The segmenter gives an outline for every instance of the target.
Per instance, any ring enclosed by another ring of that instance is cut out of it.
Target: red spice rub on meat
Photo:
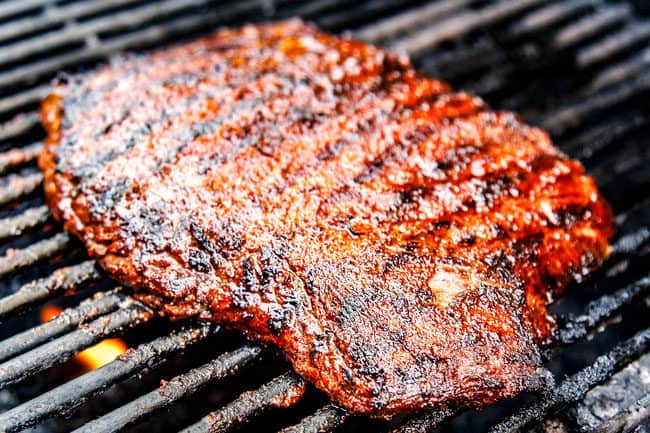
[[[329,35],[296,21],[224,30],[197,41],[148,54],[120,57],[94,72],[68,78],[43,104],[43,120],[50,136],[41,160],[48,203],[56,218],[85,243],[89,251],[112,277],[135,288],[140,297],[173,317],[193,316],[226,324],[243,331],[252,339],[275,344],[299,372],[345,409],[376,416],[459,405],[481,406],[540,386],[543,375],[537,346],[551,334],[552,324],[545,305],[572,280],[581,278],[605,259],[612,230],[612,212],[580,164],[556,151],[545,132],[524,124],[515,114],[490,110],[482,100],[416,73],[407,60],[370,45]]]

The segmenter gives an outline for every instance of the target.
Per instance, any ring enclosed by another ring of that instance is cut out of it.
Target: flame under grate
[[[650,147],[647,142],[650,114],[647,99],[650,93],[650,21],[642,18],[631,3],[620,1],[565,0],[303,1],[289,0],[197,1],[89,0],[83,1],[24,0],[0,2],[0,118],[6,122],[0,128],[0,271],[5,297],[0,299],[0,319],[10,324],[21,313],[49,299],[74,299],[80,301],[46,323],[7,333],[0,345],[0,389],[10,389],[44,373],[107,337],[134,334],[154,320],[152,312],[106,280],[73,240],[53,225],[39,192],[42,177],[33,164],[43,144],[35,109],[48,90],[48,83],[61,69],[86,67],[116,51],[156,46],[199,34],[221,25],[300,16],[332,31],[349,30],[354,37],[410,53],[421,70],[485,97],[493,106],[515,110],[549,130],[562,150],[582,160],[616,210],[619,230],[606,266],[574,292],[578,300],[563,299],[558,307],[560,327],[554,343],[543,352],[552,369],[557,359],[615,329],[615,338],[570,372],[560,367],[557,387],[527,403],[517,402],[481,418],[481,427],[496,432],[525,430],[561,413],[555,421],[570,429],[586,429],[569,409],[631,361],[635,363],[649,349],[650,331],[648,318],[650,231]],[[257,382],[252,391],[233,396],[212,413],[187,418],[186,432],[224,431],[252,423],[256,430],[267,426],[253,423],[266,412],[276,413],[285,433],[369,429],[399,432],[429,431],[439,425],[473,426],[472,422],[447,409],[383,423],[354,418],[322,400],[296,374],[280,369],[280,375]],[[112,362],[34,396],[0,414],[0,431],[18,431],[65,413],[76,414],[84,404],[118,384],[149,371],[189,350],[229,339],[216,325],[182,324],[150,341],[140,342]],[[257,346],[239,344],[204,363],[170,373],[160,387],[140,388],[122,405],[86,417],[78,432],[119,432],[200,393],[202,388],[219,380],[243,381],[245,366],[274,357]],[[609,419],[587,426],[602,431],[639,426],[650,417],[648,397],[641,397]],[[284,419],[280,410],[292,407],[293,414]]]

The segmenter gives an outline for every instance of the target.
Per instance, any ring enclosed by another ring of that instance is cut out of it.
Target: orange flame
[[[125,352],[128,348],[127,344],[122,340],[118,338],[110,338],[102,341],[80,352],[75,356],[75,360],[82,365],[84,371],[90,371],[98,368],[113,361],[116,357]],[[42,322],[46,322],[58,316],[62,311],[61,307],[51,304],[46,304],[42,309],[40,313],[40,318]]]

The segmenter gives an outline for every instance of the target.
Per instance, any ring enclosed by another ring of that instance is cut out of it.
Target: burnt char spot
[[[167,212],[165,208],[165,203],[159,202],[152,207],[141,210],[139,216],[129,219],[124,228],[128,234],[125,238],[132,238],[134,237],[147,240],[141,244],[143,252],[156,252],[165,249],[169,242],[168,238],[169,234],[172,230],[170,229],[171,225],[167,217]]]
[[[474,233],[470,233],[464,232],[466,233],[463,233],[459,241],[459,244],[465,246],[470,246],[476,243],[476,236]]]
[[[293,306],[289,305],[283,307],[272,309],[269,313],[269,318],[267,322],[267,326],[270,332],[277,335],[290,326],[295,315],[295,311]]]
[[[242,278],[244,285],[249,291],[255,292],[259,291],[259,282],[255,271],[251,262],[250,258],[245,258],[242,262],[243,275]]]
[[[91,196],[90,207],[91,212],[95,218],[100,218],[101,216],[114,210],[116,205],[133,186],[129,178],[117,178],[110,183],[106,188],[97,190],[98,194]]]
[[[330,144],[323,148],[320,152],[317,157],[318,159],[323,161],[331,159],[339,155],[341,150],[345,145],[345,143],[341,141],[337,141]]]
[[[569,204],[554,210],[554,216],[553,221],[548,221],[551,226],[565,228],[571,228],[576,222],[588,219],[591,215],[591,209],[589,206],[585,206],[578,204]]]
[[[389,272],[394,269],[399,268],[403,266],[411,260],[412,260],[416,257],[408,252],[392,255],[387,258],[383,265],[383,269],[382,274]],[[406,246],[407,251],[409,250],[414,251],[417,246],[410,246],[413,248],[409,248],[409,245]]]
[[[218,247],[208,238],[205,231],[199,224],[192,220],[189,225],[191,235],[197,243],[199,247],[209,254],[212,265],[216,268],[222,267],[226,262],[226,258],[221,255],[218,251]]]
[[[498,276],[499,279],[504,282],[512,281],[516,280],[513,267],[512,258],[504,251],[500,251],[486,255],[484,260],[488,273]]]
[[[104,126],[98,130],[99,131],[95,134],[95,138],[99,138],[102,135],[106,134],[111,131],[114,126],[119,124],[127,118],[131,111],[132,107],[123,110],[119,117],[113,121],[108,123]]]
[[[245,288],[238,285],[233,285],[230,287],[231,293],[231,305],[235,308],[239,309],[244,310],[248,308],[254,304],[255,300],[254,295],[249,292]]]
[[[276,249],[267,246],[262,248],[261,253],[261,280],[263,285],[266,285],[277,278],[281,275],[281,270],[282,258]]]
[[[82,187],[87,186],[91,186],[95,176],[101,171],[101,169],[117,158],[123,156],[136,146],[136,144],[145,139],[151,133],[151,124],[145,123],[131,134],[117,149],[101,150],[91,156],[86,163],[79,166],[73,171],[73,175],[82,181]]]
[[[209,272],[213,268],[210,264],[210,256],[204,252],[200,250],[193,248],[188,248],[188,263],[191,268],[203,273]]]
[[[405,209],[411,206],[411,205],[415,205],[422,196],[424,191],[422,187],[418,186],[414,186],[400,192],[398,198],[398,202],[396,205],[396,209]]]

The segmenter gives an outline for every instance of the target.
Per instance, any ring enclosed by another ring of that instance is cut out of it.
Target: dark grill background
[[[650,130],[650,22],[647,2],[584,0],[444,0],[198,1],[73,0],[0,1],[0,285],[0,396],[0,431],[12,431],[38,424],[34,431],[67,431],[86,425],[82,431],[175,431],[191,426],[191,431],[226,430],[275,431],[298,423],[293,431],[424,431],[440,420],[443,431],[512,431],[518,428],[554,431],[630,431],[641,428],[650,415],[650,355],[640,358],[648,349],[650,338],[648,307],[650,234]],[[277,397],[301,385],[300,381],[271,349],[263,351],[232,333],[192,323],[169,324],[159,320],[100,275],[79,244],[61,232],[50,219],[40,192],[41,175],[34,165],[43,137],[36,112],[51,80],[61,71],[83,71],[115,52],[159,46],[200,35],[222,25],[286,18],[298,15],[332,32],[349,31],[355,37],[410,53],[420,70],[485,97],[494,107],[515,110],[551,132],[557,145],[570,155],[582,160],[616,210],[619,230],[609,262],[594,276],[578,285],[553,307],[560,324],[556,342],[545,350],[549,368],[556,374],[557,387],[543,396],[524,396],[481,411],[437,412],[385,422],[346,416],[310,387],[301,402],[290,408],[272,408]],[[71,355],[111,334],[120,334],[134,350],[107,366],[71,380]],[[60,317],[39,327],[38,309],[47,299],[69,309]]]

